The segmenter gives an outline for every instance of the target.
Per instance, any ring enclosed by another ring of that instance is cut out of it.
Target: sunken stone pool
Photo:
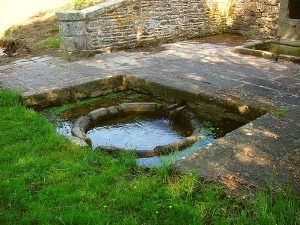
[[[95,110],[77,119],[72,128],[72,134],[88,144],[92,145],[95,148],[99,148],[110,153],[114,153],[122,151],[133,151],[140,157],[152,157],[158,155],[164,155],[184,148],[196,142],[200,137],[200,124],[194,113],[189,110],[187,106],[182,106],[177,104],[168,106],[162,104],[151,102],[137,102],[133,103],[125,103]],[[179,126],[175,129],[178,120],[182,124],[181,129],[184,132],[179,132]],[[136,116],[138,115],[145,116],[142,119]],[[149,115],[146,120],[145,115]],[[102,124],[107,123],[111,125]]]
[[[56,129],[58,133],[67,137],[74,142],[83,146],[89,145],[96,151],[104,151],[115,154],[124,151],[133,151],[138,156],[137,160],[137,164],[144,167],[160,166],[172,163],[210,144],[214,141],[244,124],[244,122],[239,122],[226,118],[216,120],[203,116],[203,111],[189,106],[183,102],[175,103],[156,98],[151,95],[132,91],[122,91],[108,94],[95,99],[89,99],[83,104],[80,102],[73,104],[50,108],[44,111],[48,118],[56,125]]]

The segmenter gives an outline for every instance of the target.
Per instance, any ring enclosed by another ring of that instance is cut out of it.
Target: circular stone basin
[[[167,107],[161,104],[155,103],[124,103],[119,105],[106,108],[101,108],[91,112],[85,116],[78,118],[75,122],[72,129],[72,134],[95,148],[100,148],[108,152],[113,153],[124,151],[134,151],[140,157],[151,157],[159,155],[167,154],[174,151],[182,149],[192,144],[200,138],[200,124],[195,115],[185,106],[174,105]],[[184,133],[176,121],[180,121],[181,124],[184,123],[185,131]]]

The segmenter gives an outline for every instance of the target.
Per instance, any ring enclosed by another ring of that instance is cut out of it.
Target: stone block
[[[91,139],[87,137],[85,131],[86,133],[86,129],[87,130],[90,123],[90,118],[88,117],[81,117],[77,119],[74,124],[71,131],[72,135],[73,135],[84,141],[90,145],[91,145]]]
[[[89,146],[86,142],[79,138],[74,136],[64,136],[64,137],[72,142],[72,143],[81,147],[85,147]]]
[[[111,115],[115,115],[121,112],[119,111],[118,107],[114,106],[110,106],[112,107],[108,107],[107,110],[108,114]]]
[[[300,20],[298,20],[296,24],[296,33],[298,37],[298,38],[300,42]]]
[[[106,117],[108,115],[108,111],[107,108],[102,108],[95,110],[89,113],[88,116],[92,119],[90,120],[95,121],[102,118]]]
[[[86,18],[85,14],[80,11],[76,10],[67,10],[69,11],[58,12],[54,15],[56,15],[56,19],[59,21],[72,21],[85,20]]]
[[[158,104],[154,103],[124,103],[119,105],[120,109],[125,113],[143,112],[154,112],[158,106]]]
[[[74,51],[60,50],[59,52],[59,56],[63,59],[69,61],[75,61],[79,59],[86,58],[92,55],[93,53],[94,52],[86,51]]]
[[[65,36],[85,36],[87,31],[86,30],[86,24],[84,20],[80,20],[82,21],[67,21],[59,22],[60,34],[60,35]]]
[[[288,39],[289,40],[295,40],[297,39],[296,30],[294,26],[292,26],[286,25],[282,30],[281,36],[280,34],[282,40]]]
[[[87,50],[87,41],[86,36],[82,35],[84,36],[72,36],[74,37],[62,36],[60,37],[61,41],[60,49],[61,48],[63,50],[72,51]]]

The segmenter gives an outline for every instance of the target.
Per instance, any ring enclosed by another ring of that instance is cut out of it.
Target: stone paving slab
[[[286,62],[278,62],[246,55],[241,55],[231,52],[232,46],[202,43],[193,40],[163,45],[167,50],[158,52],[127,52],[123,51],[106,54],[97,55],[91,58],[74,62],[68,62],[46,56],[23,60],[19,60],[7,65],[0,66],[0,82],[4,87],[18,90],[27,96],[83,84],[96,80],[122,75],[129,75],[176,88],[200,95],[204,94],[216,98],[226,99],[232,102],[237,101],[250,102],[271,109],[282,106],[286,107],[287,115],[281,118],[268,114],[236,130],[196,153],[182,160],[174,166],[180,171],[195,170],[199,177],[209,180],[221,182],[232,190],[238,190],[242,187],[266,187],[273,175],[282,183],[290,183],[294,191],[300,195],[299,185],[300,181],[299,172],[300,153],[299,133],[300,121],[299,123],[300,65]]]
[[[299,138],[300,130],[300,122],[299,106],[295,106],[288,109],[285,117],[279,118],[271,114],[267,114],[254,121],[219,139],[211,145],[204,148],[203,150],[193,154],[179,161],[175,167],[180,171],[185,172],[189,170],[195,171],[198,176],[213,181],[218,181],[224,184],[233,191],[240,191],[239,189],[247,187],[252,188],[263,187],[267,188],[275,180],[281,182],[272,184],[274,188],[281,184],[290,184],[295,193],[300,194],[300,188],[299,184],[300,176],[300,142]]]
[[[219,91],[225,89],[231,89],[242,90],[246,94],[253,94],[275,104],[284,104],[279,97],[278,102],[274,96],[291,97],[297,99],[299,96],[300,70],[299,65],[290,63],[276,62],[250,56],[241,55],[231,52],[232,47],[224,45],[208,44],[199,43],[195,41],[186,41],[177,43],[164,45],[168,50],[155,53],[143,52],[117,52],[110,54],[97,55],[90,59],[73,62],[60,61],[59,59],[48,57],[36,57],[29,60],[20,60],[16,61],[12,64],[0,66],[0,80],[4,86],[20,90],[29,94],[42,92],[46,90],[67,86],[71,83],[81,83],[86,81],[108,76],[121,75],[127,74],[144,77],[157,77],[161,80],[172,80],[189,84],[200,91],[204,88],[205,91]]]

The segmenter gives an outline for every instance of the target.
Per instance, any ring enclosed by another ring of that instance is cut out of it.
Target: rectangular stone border
[[[268,110],[262,106],[257,106],[255,102],[233,101],[225,97],[213,96],[211,94],[191,92],[177,87],[158,82],[145,78],[138,77],[130,75],[118,75],[120,76],[109,77],[85,83],[75,85],[65,88],[52,90],[41,93],[33,94],[23,94],[22,99],[24,104],[37,110],[41,110],[47,108],[57,106],[104,95],[113,92],[132,90],[147,93],[170,102],[184,102],[192,108],[196,109],[200,105],[201,108],[207,110],[198,110],[197,114],[207,115],[207,111],[211,111],[210,115],[211,119],[222,118],[231,118],[237,121],[246,123],[268,112]],[[247,110],[240,110],[241,108],[247,108]]]
[[[299,46],[291,44],[292,43],[284,43],[276,41],[265,41],[263,42],[258,42],[258,43],[241,46],[238,46],[233,49],[233,52],[238,53],[260,57],[277,61],[284,61],[296,63],[300,64],[300,57],[293,56],[289,55],[279,54],[273,53],[263,50],[256,49],[257,46],[262,45],[267,45],[271,43],[296,47],[300,48]]]

